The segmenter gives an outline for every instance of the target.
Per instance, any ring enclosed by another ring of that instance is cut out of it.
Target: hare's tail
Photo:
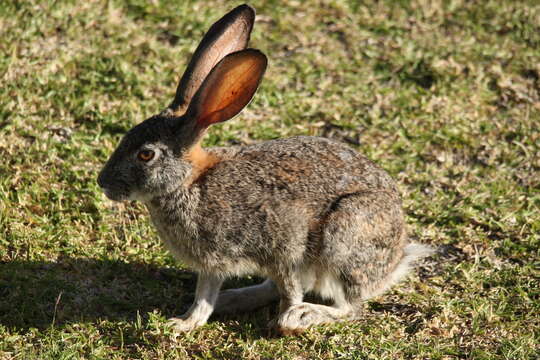
[[[384,283],[384,287],[379,291],[382,292],[403,279],[409,272],[413,266],[415,261],[419,260],[425,257],[432,255],[435,251],[432,247],[419,243],[411,242],[404,247],[404,254],[402,259],[395,269],[388,277]]]

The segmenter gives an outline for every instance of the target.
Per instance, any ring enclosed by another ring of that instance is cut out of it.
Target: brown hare
[[[171,320],[178,331],[188,331],[205,324],[211,314],[252,310],[279,299],[279,314],[272,324],[282,333],[295,333],[312,325],[358,318],[362,300],[381,293],[404,276],[413,260],[431,253],[429,247],[409,242],[406,234],[400,197],[394,182],[386,172],[366,158],[343,144],[322,138],[301,136],[263,142],[254,145],[203,149],[200,144],[207,128],[212,124],[231,119],[250,102],[267,67],[267,57],[258,50],[246,49],[256,14],[250,6],[243,5],[234,9],[212,26],[195,52],[178,86],[175,99],[168,108],[131,129],[122,140],[99,175],[98,184],[111,200],[137,199],[145,204],[163,242],[176,258],[196,271],[198,276],[194,303],[184,315]],[[219,292],[225,278],[255,273],[268,279],[263,284]],[[305,292],[312,292],[327,300],[329,305],[304,302]]]

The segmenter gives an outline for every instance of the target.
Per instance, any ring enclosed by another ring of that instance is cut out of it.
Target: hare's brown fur
[[[112,200],[137,199],[145,203],[161,238],[175,257],[199,273],[194,303],[185,315],[171,320],[177,330],[187,331],[204,324],[213,312],[231,312],[251,310],[279,299],[279,314],[273,325],[284,334],[295,333],[315,324],[357,318],[361,301],[382,292],[404,275],[412,261],[429,253],[429,248],[408,242],[399,193],[391,177],[371,161],[345,145],[323,138],[301,136],[264,142],[248,146],[202,149],[200,142],[206,128],[214,123],[228,120],[239,112],[252,98],[266,67],[266,58],[259,50],[245,49],[254,20],[254,10],[244,5],[233,10],[214,25],[202,41],[180,82],[176,98],[168,109],[131,129],[124,138],[99,175],[98,182]],[[268,278],[264,283],[247,288],[219,291],[225,277],[257,274]],[[331,305],[305,303],[303,295],[311,291],[326,299]]]

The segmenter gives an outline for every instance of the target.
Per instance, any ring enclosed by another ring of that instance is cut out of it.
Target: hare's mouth
[[[127,200],[129,196],[126,194],[122,192],[116,192],[112,190],[109,188],[102,187],[102,190],[108,199],[115,201],[120,201]]]

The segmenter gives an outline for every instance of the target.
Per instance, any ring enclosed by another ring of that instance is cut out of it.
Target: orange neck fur
[[[211,168],[221,160],[216,156],[207,152],[201,147],[199,142],[188,151],[184,157],[193,167],[193,174],[188,182],[188,186],[189,185],[196,181],[209,169]]]

